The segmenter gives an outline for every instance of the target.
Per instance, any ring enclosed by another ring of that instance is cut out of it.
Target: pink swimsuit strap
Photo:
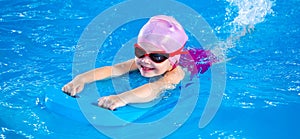
[[[190,54],[182,55],[181,54],[179,65],[180,65],[184,68],[187,68],[189,72],[191,72],[192,77],[191,78],[195,76],[196,75],[205,73],[213,63],[217,62],[217,60],[215,56],[208,50],[204,50],[199,48],[191,48],[187,50],[189,53]]]

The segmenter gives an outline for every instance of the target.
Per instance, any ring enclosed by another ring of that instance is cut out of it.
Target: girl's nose
[[[142,58],[141,61],[142,63],[146,64],[150,64],[151,63],[151,59],[147,56],[146,56]]]

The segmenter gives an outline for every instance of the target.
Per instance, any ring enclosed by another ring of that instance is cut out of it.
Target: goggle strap
[[[187,51],[183,51],[181,50],[185,47],[183,45],[182,47],[174,52],[170,53],[169,52],[170,57],[172,57],[176,55],[183,54],[189,54],[189,52]]]

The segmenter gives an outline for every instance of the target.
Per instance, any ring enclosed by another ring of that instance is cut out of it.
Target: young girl
[[[142,76],[147,77],[152,77],[159,76],[159,79],[129,91],[116,95],[106,96],[98,99],[98,106],[112,110],[126,105],[130,103],[145,103],[154,100],[163,91],[179,83],[184,78],[185,74],[180,65],[178,65],[181,54],[187,54],[183,50],[185,44],[188,38],[183,28],[174,18],[163,15],[159,15],[151,18],[142,28],[139,33],[137,42],[134,46],[135,50],[135,58],[131,60],[115,65],[98,68],[76,76],[73,80],[65,85],[61,90],[67,93],[69,93],[72,97],[83,90],[85,84],[110,77],[119,76],[134,70],[139,70]]]

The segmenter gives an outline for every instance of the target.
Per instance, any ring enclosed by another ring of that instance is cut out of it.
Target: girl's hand
[[[126,101],[125,103],[118,95],[113,95],[104,97],[98,99],[98,106],[112,110],[114,110],[119,107],[125,106],[126,105]]]
[[[62,91],[63,91],[70,94],[71,96],[75,96],[75,95],[83,90],[85,83],[81,77],[79,76],[76,77],[71,81],[62,87]]]

